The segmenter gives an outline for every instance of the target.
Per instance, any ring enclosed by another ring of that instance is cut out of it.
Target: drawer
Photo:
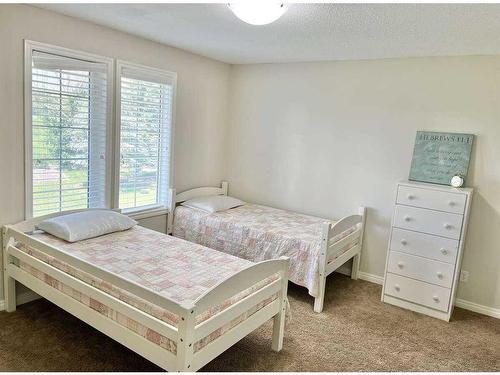
[[[399,228],[412,230],[435,235],[456,239],[460,238],[463,215],[442,212],[419,208],[400,205],[396,205],[394,220],[394,226]]]
[[[446,288],[401,276],[390,273],[387,272],[384,289],[384,293],[391,296],[428,307],[445,312],[448,311],[451,290]]]
[[[463,214],[465,210],[466,200],[466,195],[464,194],[440,191],[432,189],[419,188],[401,185],[398,187],[397,198],[397,203],[400,204],[436,210],[459,214]]]
[[[454,265],[420,257],[399,252],[391,251],[389,257],[387,271],[396,274],[438,285],[447,288],[451,288],[454,274]]]
[[[457,240],[447,238],[416,232],[405,230],[397,228],[393,228],[390,243],[390,249],[396,251],[417,255],[445,262],[454,264],[457,256],[459,241]]]

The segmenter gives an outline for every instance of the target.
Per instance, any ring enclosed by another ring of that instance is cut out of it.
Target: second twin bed
[[[309,294],[315,298],[314,309],[317,313],[322,311],[324,298],[326,277],[352,258],[351,278],[357,279],[366,212],[364,207],[359,207],[359,214],[351,215],[335,222],[330,220],[256,204],[244,203],[233,208],[212,212],[192,207],[191,202],[205,196],[204,203],[210,202],[210,197],[227,196],[228,184],[224,181],[220,188],[212,187],[203,187],[190,190],[177,194],[172,189],[171,198],[169,232],[178,237],[254,262],[278,258],[282,256],[289,258],[290,263],[289,280],[308,289]],[[214,200],[221,202],[221,198]]]

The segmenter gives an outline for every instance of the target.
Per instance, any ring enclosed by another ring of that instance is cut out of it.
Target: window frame
[[[177,73],[161,69],[151,67],[118,59],[116,60],[115,93],[115,109],[114,144],[114,154],[115,166],[113,170],[113,208],[119,209],[120,168],[121,166],[120,160],[121,150],[121,80],[123,68],[135,71],[146,80],[148,78],[157,82],[165,81],[172,84],[172,100],[169,148],[167,155],[169,159],[168,182],[168,186],[158,188],[171,189],[173,185],[174,169],[174,144],[176,105],[177,79]],[[154,206],[124,209],[123,211],[133,218],[138,219],[162,215],[169,213],[169,209],[168,205],[163,205],[159,204]]]
[[[114,91],[114,62],[112,58],[43,43],[29,40],[24,40],[24,154],[25,160],[24,164],[25,186],[25,219],[33,218],[33,156],[32,91],[32,63],[33,51],[37,51],[45,53],[59,55],[65,57],[91,61],[105,64],[107,77],[106,86],[107,93],[106,102],[106,178],[104,182],[105,186],[105,208],[112,208],[112,180],[111,176],[114,160],[113,155],[113,101],[115,96]]]

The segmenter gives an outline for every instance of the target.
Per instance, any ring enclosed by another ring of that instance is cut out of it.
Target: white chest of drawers
[[[409,182],[400,182],[398,186],[385,272],[382,301],[441,319],[449,321],[453,310],[466,232],[472,197],[472,189],[464,188],[459,189],[439,185]]]

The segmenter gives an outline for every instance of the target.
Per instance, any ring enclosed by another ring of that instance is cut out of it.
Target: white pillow
[[[188,207],[202,210],[206,212],[211,213],[223,211],[236,207],[241,206],[245,204],[245,202],[233,197],[221,195],[211,196],[202,197],[191,199],[182,203],[181,205]]]
[[[44,220],[37,225],[36,228],[44,231],[69,242],[74,242],[100,236],[106,234],[129,229],[138,223],[136,221],[126,216],[114,211],[108,210],[90,210],[56,217]]]

